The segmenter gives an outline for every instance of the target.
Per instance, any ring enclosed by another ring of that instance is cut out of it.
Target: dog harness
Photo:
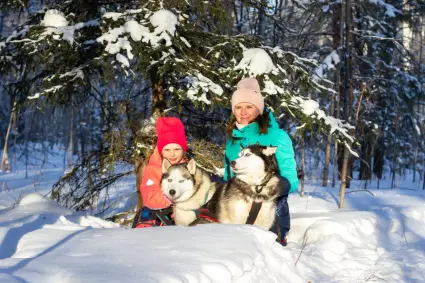
[[[210,209],[202,207],[198,209],[193,211],[195,214],[197,219],[198,218],[202,218],[207,219],[213,222],[218,223],[220,223],[219,222],[209,210]],[[209,191],[206,192],[208,193],[206,193],[203,206],[207,203],[209,194]]]
[[[252,204],[248,217],[245,224],[253,225],[254,224],[257,217],[262,206],[262,202],[257,202],[253,201]],[[218,219],[216,219],[212,213],[206,208],[201,208],[193,212],[195,212],[197,218],[200,218],[207,219],[213,222],[218,223],[219,223]]]
[[[261,209],[262,205],[263,202],[257,202],[253,201],[251,205],[251,209],[250,209],[248,217],[245,224],[253,225],[255,222]],[[197,218],[204,218],[216,223],[220,223],[219,222],[209,210],[210,209],[201,207],[200,209],[194,210],[194,212]],[[273,176],[273,174],[270,174],[262,184],[260,185],[255,186],[255,190],[257,194],[261,193],[264,187],[270,180]],[[209,193],[208,191],[205,197],[204,204],[205,205],[208,199],[208,195]]]
[[[255,222],[260,210],[261,210],[262,204],[264,202],[257,202],[253,201],[249,213],[246,223],[247,224],[253,225]],[[260,185],[255,186],[255,190],[257,194],[260,194],[262,191],[265,185],[270,181],[273,176],[273,174],[270,174],[262,184]]]
[[[253,201],[249,213],[246,223],[247,224],[253,225],[261,209],[262,205],[263,202],[257,202]],[[255,190],[257,194],[261,193],[265,185],[271,178],[271,176],[268,180],[261,185],[259,185],[255,186]]]
[[[257,202],[253,201],[252,204],[251,208],[249,212],[248,219],[247,217],[246,224],[254,225],[252,224],[254,224],[257,217],[262,206],[262,202]]]
[[[245,224],[253,225],[255,222],[260,210],[261,210],[262,204],[264,202],[257,202],[253,201],[249,213],[248,217]],[[196,215],[197,218],[204,218],[216,223],[220,223],[219,222],[209,210],[210,209],[201,207],[200,209],[194,211]],[[256,186],[255,190],[256,190],[257,194],[261,192],[264,186],[264,184],[262,185]],[[208,196],[208,192],[205,199],[207,200]]]
[[[218,223],[219,223],[218,219],[216,219],[210,211],[206,208],[200,208],[195,212],[197,217],[198,218],[202,218],[207,219],[213,222]]]

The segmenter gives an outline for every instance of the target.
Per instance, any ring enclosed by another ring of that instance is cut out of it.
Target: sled
[[[144,208],[139,209],[136,214],[133,220],[132,228],[146,228],[150,227],[169,226],[175,225],[173,220],[171,216],[172,214],[172,209],[171,207],[163,209],[153,210],[146,207],[142,207]]]

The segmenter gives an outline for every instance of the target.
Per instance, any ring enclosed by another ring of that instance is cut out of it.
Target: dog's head
[[[274,173],[278,172],[278,168],[277,163],[275,156],[276,151],[278,147],[269,147],[256,144],[255,145],[251,145],[245,148],[241,147],[241,150],[238,158],[230,162],[230,166],[237,177],[244,176],[252,176],[263,175],[267,173]]]
[[[171,201],[175,203],[184,202],[190,199],[194,195],[195,191],[194,177],[196,170],[196,163],[194,159],[192,159],[187,163],[177,164],[173,165],[166,159],[164,159],[162,165],[162,169],[161,188],[164,193]]]

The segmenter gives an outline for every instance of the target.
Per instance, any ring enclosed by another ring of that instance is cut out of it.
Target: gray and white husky
[[[267,147],[256,144],[241,149],[239,157],[231,162],[230,165],[234,172],[234,177],[218,187],[215,194],[205,207],[214,215],[220,223],[246,224],[252,207],[254,203],[261,203],[261,207],[253,224],[261,227],[267,230],[271,228],[275,220],[276,208],[276,200],[283,185],[281,180],[275,155],[277,147]],[[199,218],[192,225],[209,223],[213,222],[207,219]]]
[[[216,189],[216,184],[211,182],[211,178],[207,172],[197,166],[195,160],[191,159],[188,163],[177,164],[173,165],[166,159],[164,159],[162,165],[162,171],[161,188],[165,195],[174,203],[173,207],[174,219],[176,225],[183,226],[187,226],[197,218],[197,210],[212,198]]]

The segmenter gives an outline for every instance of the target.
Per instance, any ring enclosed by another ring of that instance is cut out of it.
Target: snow
[[[43,40],[46,37],[51,35],[55,40],[64,40],[68,42],[72,45],[74,42],[74,35],[75,31],[81,29],[85,27],[94,26],[98,26],[99,24],[98,20],[91,20],[87,22],[83,23],[78,23],[72,26],[68,26],[68,22],[65,17],[63,13],[54,9],[53,9],[46,11],[46,12],[42,22],[42,25],[46,27],[45,31],[41,34],[38,40],[39,41]]]
[[[328,5],[326,5],[322,7],[322,11],[325,13],[329,12],[330,8],[330,6]]]
[[[135,41],[140,41],[142,38],[142,34],[149,32],[147,31],[149,30],[145,27],[137,23],[136,21],[132,20],[127,22],[126,22],[124,26],[126,31],[129,33],[130,33],[131,38]]]
[[[278,251],[282,249],[274,240],[274,234],[252,226],[220,225],[205,225],[190,229],[183,227],[166,227],[147,229],[124,229],[113,223],[65,209],[36,193],[26,195],[15,208],[1,212],[0,219],[2,226],[0,237],[3,241],[0,256],[0,271],[10,276],[0,277],[0,282],[12,282],[9,280],[24,280],[30,282],[181,282],[237,282],[262,282],[253,280],[266,280],[264,282],[302,282],[298,275],[290,273],[289,262],[281,263]],[[226,243],[219,251],[214,243],[219,243],[226,239]]]
[[[134,56],[131,52],[132,48],[130,40],[123,34],[129,34],[132,40],[136,42],[140,41],[148,43],[154,48],[159,47],[163,40],[165,44],[168,47],[172,45],[172,38],[175,34],[178,21],[176,16],[170,11],[163,9],[153,13],[149,18],[150,23],[155,27],[154,31],[150,32],[148,27],[132,19],[127,20],[122,26],[110,29],[95,41],[106,44],[105,51],[114,55],[118,53],[122,50],[126,51],[127,58],[126,58],[121,54],[116,56],[117,61],[124,67],[128,67],[130,63],[126,59],[132,60]],[[141,12],[141,10],[134,10],[123,13],[117,13],[113,12],[104,14],[102,18],[112,19],[116,21],[121,18],[128,18],[128,15]]]
[[[127,58],[121,54],[118,53],[116,56],[116,60],[122,64],[123,66],[128,67],[130,66],[129,62]]]
[[[336,50],[333,50],[330,54],[326,56],[322,64],[319,65],[314,72],[313,79],[313,80],[317,82],[322,79],[324,78],[324,74],[326,70],[331,70],[335,69],[335,65],[337,65],[340,61],[339,55],[338,54]]]
[[[348,140],[353,141],[353,139],[350,135],[348,131],[350,129],[354,129],[354,126],[352,126],[347,123],[345,123],[341,120],[335,118],[331,116],[327,116],[323,110],[321,110],[319,104],[315,100],[292,96],[290,102],[297,106],[292,106],[299,108],[305,115],[310,116],[315,116],[319,120],[323,120],[325,124],[330,127],[330,133],[338,132],[347,138]],[[351,148],[346,144],[346,145],[350,150],[351,153],[357,156],[357,153],[351,150]],[[281,106],[287,106],[285,103]]]
[[[258,75],[266,74],[277,71],[277,69],[274,65],[272,59],[264,49],[260,48],[253,48],[249,49],[245,49],[243,53],[243,57],[239,63],[235,68],[235,70],[244,69],[242,70],[247,70],[250,76],[255,77]]]
[[[157,45],[163,38],[166,42],[166,46],[172,46],[171,40],[171,36],[174,36],[176,29],[176,25],[178,24],[178,20],[176,16],[171,12],[167,10],[163,9],[155,12],[150,18],[151,24],[155,27],[154,34],[158,36],[154,42],[151,38],[152,45]]]
[[[190,43],[185,39],[187,38],[181,37],[180,38],[185,44],[188,48],[192,48],[191,47]],[[218,58],[217,56],[216,58]]]
[[[264,77],[264,81],[263,81],[265,86],[264,89],[261,90],[262,93],[267,93],[272,95],[279,94],[277,93],[282,94],[285,92],[284,89],[278,86],[271,80],[269,78],[266,74]],[[284,79],[283,82],[286,82],[286,79]]]
[[[84,74],[82,70],[84,68],[80,67],[77,67],[79,68],[74,68],[73,70],[66,73],[62,74],[59,76],[60,78],[67,77],[73,77],[68,81],[72,81],[79,78],[79,79],[83,80],[84,78]]]
[[[389,17],[395,17],[395,13],[403,14],[402,13],[402,12],[394,7],[393,5],[389,4],[384,1],[380,0],[370,0],[368,1],[374,4],[378,4],[376,5],[382,6],[386,8],[386,12],[385,15]]]
[[[139,41],[148,42],[154,47],[158,47],[160,41],[165,40],[165,46],[171,46],[172,44],[171,40],[175,33],[178,22],[177,17],[171,12],[167,10],[158,10],[149,18],[151,24],[156,28],[152,33],[149,32],[149,28],[132,19],[127,21],[123,26],[116,28],[110,30],[97,39],[98,42],[105,42],[109,45],[121,38],[118,37],[125,33],[129,33],[131,37],[134,41]],[[122,13],[107,13],[102,16],[105,18],[111,18],[116,21],[121,17],[125,17],[128,13],[120,14]],[[113,49],[113,53],[107,50],[106,51],[112,54],[119,52]]]
[[[193,101],[200,101],[206,104],[211,104],[211,102],[206,96],[206,92],[210,91],[220,97],[223,93],[223,89],[217,84],[212,81],[208,78],[197,72],[196,76],[189,76],[185,78],[188,84],[188,90],[186,94],[189,99]],[[200,91],[202,95],[198,96],[198,94]]]
[[[64,86],[60,85],[59,85],[46,89],[44,89],[43,94],[48,93],[52,93],[50,92],[54,93],[61,89]],[[30,96],[28,96],[28,99],[35,99],[39,98],[42,93],[35,93],[34,95]]]
[[[347,189],[344,209],[338,209],[338,189],[321,187],[314,182],[321,176],[318,168],[308,174],[304,198],[295,193],[288,196],[291,213],[291,230],[288,236],[288,247],[282,247],[275,242],[275,234],[253,226],[243,225],[203,225],[195,227],[168,227],[129,229],[82,212],[76,212],[62,207],[44,196],[63,171],[53,165],[60,164],[62,157],[49,157],[43,168],[30,168],[27,180],[21,171],[10,173],[0,173],[0,184],[6,183],[6,190],[0,192],[0,282],[155,282],[272,282],[422,282],[425,277],[425,191],[419,190],[423,182],[410,183],[411,175],[407,175],[406,180],[400,177],[396,178],[396,189],[389,189],[390,178],[381,180],[379,191],[375,180],[368,184],[368,190],[363,190],[364,182],[352,181],[352,189]],[[121,190],[121,195],[134,192],[134,178],[116,184],[110,191]],[[130,207],[120,206],[122,210]]]
[[[68,22],[65,17],[65,15],[61,12],[57,10],[53,9],[46,11],[44,18],[42,22],[43,25],[49,27],[64,27],[68,26]]]

